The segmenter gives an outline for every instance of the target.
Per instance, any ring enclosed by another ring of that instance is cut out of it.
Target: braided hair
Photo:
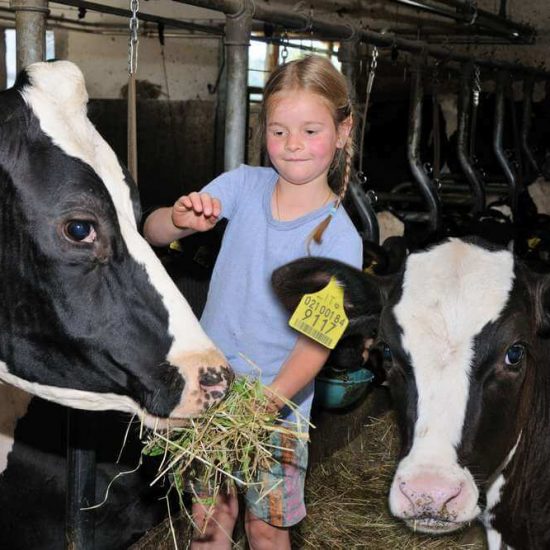
[[[322,98],[332,115],[336,129],[347,119],[353,122],[352,107],[345,78],[334,66],[328,58],[315,55],[311,55],[279,66],[272,72],[264,88],[259,130],[261,135],[261,143],[265,143],[267,120],[273,97],[276,93],[294,90],[313,92]],[[337,150],[332,162],[329,174],[329,185],[331,189],[338,197],[333,208],[329,214],[314,230],[308,240],[308,244],[312,239],[317,243],[322,242],[322,236],[344,198],[347,190],[351,174],[354,151],[354,132],[350,130],[345,144]]]

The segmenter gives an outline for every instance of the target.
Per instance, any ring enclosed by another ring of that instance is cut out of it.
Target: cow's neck
[[[18,420],[26,414],[28,406],[32,397],[31,395],[10,385],[0,382],[0,476],[7,466],[8,456],[12,449],[14,444],[14,436],[15,430]]]
[[[549,466],[550,456],[550,381],[546,373],[550,365],[546,365],[541,361],[536,361],[534,365],[527,365],[536,374],[522,396],[522,404],[528,403],[518,419],[522,426],[520,438],[508,464],[503,470],[499,501],[493,506],[491,525],[501,534],[505,543],[517,550],[536,550],[550,547],[550,470]]]

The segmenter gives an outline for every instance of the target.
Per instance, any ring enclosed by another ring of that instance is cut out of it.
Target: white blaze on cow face
[[[169,322],[168,331],[173,338],[173,342],[166,358],[167,362],[178,367],[186,381],[185,389],[180,404],[174,412],[175,416],[182,417],[199,412],[200,390],[198,380],[199,368],[227,366],[225,358],[204,332],[188,304],[149,245],[138,232],[129,189],[122,169],[115,154],[88,119],[86,106],[88,98],[83,75],[76,65],[66,60],[53,63],[35,63],[25,69],[33,86],[25,87],[22,96],[39,121],[41,129],[60,148],[68,155],[81,160],[92,167],[104,184],[113,200],[122,236],[130,255],[147,273],[152,285],[158,292],[168,313]],[[128,404],[122,401],[118,410],[128,410]],[[53,400],[63,404],[65,397],[59,396]],[[130,406],[134,411],[138,408],[135,403]],[[102,403],[97,409],[106,408]]]
[[[413,444],[409,454],[399,464],[390,493],[390,506],[393,514],[401,518],[439,517],[439,523],[426,519],[425,524],[415,522],[416,527],[425,531],[453,530],[459,523],[472,520],[480,511],[477,505],[478,491],[470,473],[457,463],[457,449],[460,444],[469,394],[469,379],[474,351],[474,340],[486,324],[496,320],[506,305],[514,281],[513,256],[507,251],[494,252],[457,240],[451,240],[426,252],[411,255],[407,261],[404,277],[402,297],[393,310],[396,319],[402,330],[402,347],[410,356],[418,395],[417,412]]]

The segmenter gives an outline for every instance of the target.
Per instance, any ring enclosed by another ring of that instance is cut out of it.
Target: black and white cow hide
[[[451,239],[409,256],[400,274],[375,278],[338,262],[316,258],[300,259],[277,270],[273,276],[274,288],[288,308],[293,308],[303,293],[318,291],[334,275],[343,287],[351,332],[369,330],[378,325],[378,344],[384,351],[386,375],[397,411],[402,441],[402,455],[392,484],[389,501],[392,513],[418,531],[435,534],[448,533],[479,519],[485,524],[490,549],[541,550],[550,548],[550,371],[550,278],[529,271],[510,251],[472,239]]]
[[[82,73],[72,62],[35,63],[20,74],[14,87],[0,93],[0,346],[0,547],[12,550],[54,550],[64,547],[65,463],[67,406],[94,411],[116,410],[120,413],[96,412],[98,475],[96,497],[98,503],[104,498],[106,486],[118,472],[136,468],[140,452],[138,439],[130,437],[120,466],[114,465],[126,431],[132,413],[149,425],[161,425],[200,413],[224,397],[232,376],[225,359],[202,330],[188,304],[136,227],[140,214],[137,189],[123,166],[86,117],[87,94]],[[96,548],[108,550],[124,548],[143,531],[159,522],[165,512],[165,504],[158,500],[158,491],[148,487],[147,467],[115,482],[105,505],[93,512],[96,520]]]
[[[161,418],[194,415],[223,396],[230,375],[225,359],[202,330],[191,309],[148,244],[138,233],[136,222],[139,212],[136,189],[120,162],[86,117],[87,94],[82,73],[73,63],[61,62],[32,64],[18,78],[15,87],[0,94],[0,275],[0,379],[29,392],[64,405],[91,410],[113,409]]]

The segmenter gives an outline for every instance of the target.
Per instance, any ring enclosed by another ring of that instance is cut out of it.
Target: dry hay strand
[[[486,548],[484,531],[478,526],[451,535],[432,537],[413,532],[390,514],[388,507],[388,496],[397,460],[399,440],[393,414],[390,413],[379,419],[372,418],[362,434],[348,446],[314,468],[306,479],[306,490],[307,518],[292,532],[293,548],[306,550],[311,549],[351,550],[356,549],[383,550],[482,550]]]

